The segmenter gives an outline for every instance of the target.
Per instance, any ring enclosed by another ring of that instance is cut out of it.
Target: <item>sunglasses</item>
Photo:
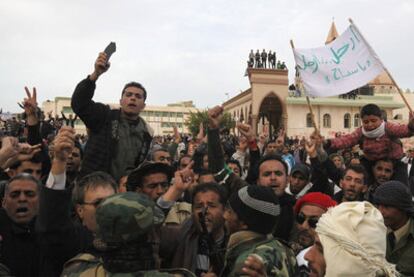
[[[316,225],[319,219],[319,217],[308,217],[303,214],[304,213],[299,213],[296,217],[296,222],[301,225],[302,224],[306,221],[307,221],[309,226],[314,229],[315,227],[316,229]]]

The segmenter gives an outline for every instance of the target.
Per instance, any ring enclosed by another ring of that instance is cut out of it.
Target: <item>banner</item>
[[[365,85],[381,73],[384,69],[383,65],[375,53],[355,26],[351,24],[345,32],[332,42],[323,47],[307,49],[293,49],[296,64],[307,95],[323,97],[338,95],[346,93]]]

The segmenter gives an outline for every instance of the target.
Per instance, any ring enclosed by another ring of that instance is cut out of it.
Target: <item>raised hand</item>
[[[36,89],[34,86],[32,92],[27,88],[29,87],[25,87],[27,98],[24,98],[24,99],[21,106],[23,106],[23,110],[24,109],[27,116],[36,115],[38,105],[37,102],[37,94]]]
[[[110,64],[107,60],[107,56],[106,53],[102,52],[100,53],[99,53],[98,57],[95,62],[94,67],[94,71],[90,76],[89,78],[93,81],[96,81],[99,77],[102,74],[108,70],[110,66]]]
[[[55,139],[54,138],[53,147],[54,159],[56,159],[65,163],[72,152],[74,147],[75,137],[75,133],[74,129],[68,126],[63,126],[59,131],[59,132]]]
[[[182,192],[190,188],[194,185],[195,181],[195,175],[192,169],[193,164],[194,166],[194,161],[192,161],[183,169],[175,172],[173,185],[174,187]]]
[[[239,140],[238,144],[237,149],[242,152],[246,152],[246,151],[248,147],[248,139],[245,137],[243,136],[239,138]]]
[[[174,125],[173,128],[174,138],[174,142],[178,144],[179,143],[182,141],[181,136],[176,125]]]
[[[0,151],[0,157],[1,165],[3,168],[7,168],[6,164],[5,163],[9,160],[15,158],[17,158],[18,153],[18,142],[17,138],[13,137],[4,137],[2,140],[2,145]]]
[[[280,129],[278,136],[276,140],[276,144],[278,149],[282,149],[283,146],[285,142],[285,137],[286,131],[284,129]]]
[[[203,122],[200,122],[199,127],[199,131],[196,137],[196,142],[198,143],[202,143],[205,136],[204,131],[204,126]]]
[[[185,190],[190,189],[195,183],[195,178],[194,173],[192,169],[194,162],[192,161],[183,169],[179,171],[176,171],[174,177],[174,181],[173,183],[166,192],[162,196],[163,200],[168,201],[177,201]]]
[[[209,126],[210,129],[215,129],[219,128],[220,124],[223,114],[223,107],[221,106],[216,106],[213,108],[208,110]]]
[[[11,137],[5,137],[2,141],[2,147],[0,151],[0,155],[1,165],[3,168],[7,168],[20,161],[21,162],[29,160],[37,153],[41,151],[41,144],[35,145],[30,145],[26,143],[18,143],[17,138]]]
[[[306,141],[305,145],[305,149],[306,149],[308,155],[312,158],[318,157],[317,156],[317,144],[315,140],[315,139],[310,138],[310,139]]]
[[[19,153],[17,157],[17,158],[20,162],[24,161],[29,160],[37,153],[41,151],[41,144],[33,145],[32,145],[25,143],[19,143],[18,145],[18,149]]]
[[[251,141],[255,139],[255,134],[253,133],[253,129],[249,124],[237,123],[236,126],[239,131],[243,136],[247,138],[248,141]]]

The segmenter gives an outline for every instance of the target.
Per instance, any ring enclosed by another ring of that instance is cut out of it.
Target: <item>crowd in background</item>
[[[121,273],[130,276],[397,276],[414,276],[414,209],[412,193],[414,185],[413,150],[404,153],[400,138],[414,135],[414,119],[402,125],[383,120],[379,106],[368,104],[361,109],[362,126],[349,134],[339,134],[333,138],[324,138],[316,131],[309,137],[287,136],[282,128],[273,138],[265,134],[255,134],[253,126],[239,121],[233,131],[220,129],[223,108],[219,106],[209,109],[207,126],[200,126],[198,134],[180,134],[175,127],[169,136],[153,136],[151,129],[138,114],[144,109],[147,92],[141,84],[134,82],[126,84],[121,93],[120,109],[111,110],[107,105],[92,101],[99,76],[110,68],[105,53],[100,53],[95,63],[94,71],[78,84],[72,96],[71,104],[76,116],[62,119],[44,115],[37,105],[37,91],[26,88],[26,96],[21,105],[25,112],[20,121],[14,118],[4,122],[0,151],[2,208],[0,212],[0,276],[116,276]],[[78,135],[73,128],[77,116],[88,127],[88,135]]]

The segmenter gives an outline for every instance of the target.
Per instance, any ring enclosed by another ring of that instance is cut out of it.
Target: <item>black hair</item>
[[[43,168],[44,156],[42,152],[39,152],[35,154],[34,155],[30,160],[26,160],[32,163],[38,164],[41,163]],[[16,169],[21,166],[23,162],[21,161],[19,161],[14,164],[10,166],[10,169]]]
[[[349,170],[351,170],[359,174],[363,174],[363,176],[364,184],[368,184],[368,174],[364,166],[356,164],[354,165],[348,165],[345,169],[342,174],[341,179],[343,179]]]
[[[130,87],[135,87],[139,89],[143,90],[144,101],[144,103],[147,97],[147,93],[146,90],[143,86],[143,85],[137,82],[130,82],[128,83],[124,86],[124,87],[122,91],[122,95],[124,94],[126,89]]]
[[[209,183],[205,183],[195,186],[195,187],[192,193],[192,205],[194,208],[194,200],[196,195],[201,192],[203,193],[211,191],[216,193],[219,197],[219,202],[224,206],[226,205],[228,196],[226,190],[220,185],[216,183],[212,182],[207,182]]]
[[[361,108],[361,112],[360,113],[362,119],[365,115],[366,116],[372,115],[382,118],[382,115],[380,107],[375,104],[367,104]]]
[[[185,154],[181,156],[178,160],[178,166],[179,166],[182,159],[184,158],[188,158],[192,159],[192,156],[187,154]]]
[[[388,158],[384,157],[386,158],[382,158],[375,161],[373,167],[371,168],[375,167],[376,164],[381,161],[383,162],[390,163],[393,165],[393,170],[395,170],[396,163],[395,160]]]
[[[79,141],[75,140],[74,145],[74,147],[78,148],[80,153],[80,157],[82,161],[83,158],[83,150],[81,144],[80,145]]]
[[[227,164],[232,163],[230,164],[235,164],[239,169],[241,176],[243,172],[243,171],[239,161],[235,159],[229,159],[228,161],[227,159]]]
[[[261,160],[259,162],[257,168],[257,172],[259,172],[259,169],[262,163],[263,163],[270,160],[275,160],[281,162],[285,169],[285,174],[288,175],[288,166],[281,156],[279,155],[273,154],[269,154],[264,156],[263,156]]]
[[[197,172],[199,175],[200,176],[210,175],[214,175],[211,171],[203,168],[202,168]]]
[[[169,183],[170,183],[172,178],[174,174],[173,168],[167,164],[156,162],[157,163],[151,162],[143,162],[148,164],[144,165],[133,170],[129,173],[126,185],[127,191],[135,192],[138,188],[142,188],[144,179],[148,176],[154,174],[160,173],[165,174]]]

